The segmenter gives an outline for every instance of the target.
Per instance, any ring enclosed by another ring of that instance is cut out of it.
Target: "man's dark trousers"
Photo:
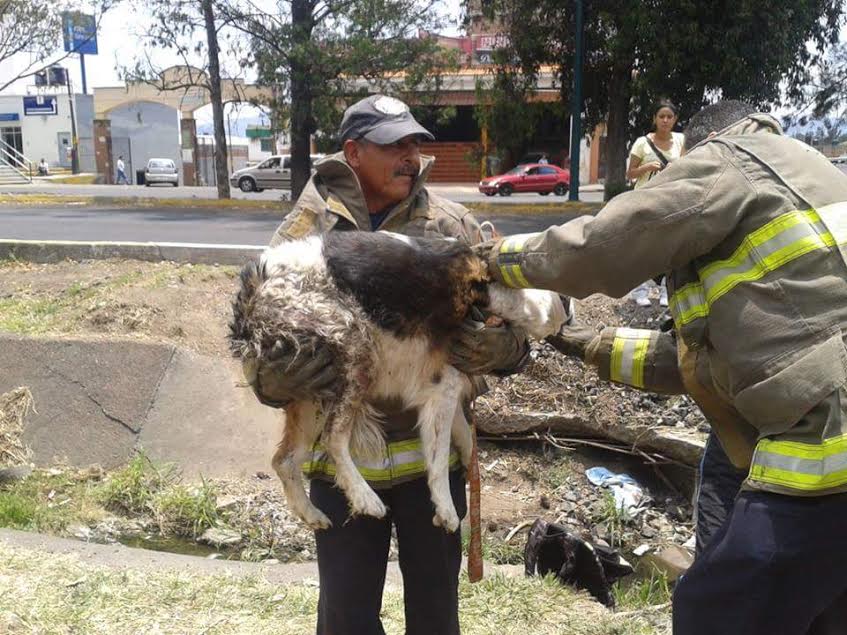
[[[742,491],[735,502],[731,516],[677,585],[674,595],[674,635],[804,635],[808,633],[847,633],[847,623],[841,621],[836,630],[827,630],[833,621],[833,610],[844,614],[842,597],[847,593],[847,551],[844,547],[845,528],[847,524],[847,494],[805,498],[761,492]]]
[[[458,635],[458,581],[462,556],[460,531],[449,533],[431,523],[435,512],[426,479],[423,477],[376,492],[390,510],[386,518],[359,517],[348,519],[348,502],[343,493],[331,483],[317,479],[311,481],[310,498],[333,522],[332,528],[315,532],[320,582],[317,635],[385,635],[379,616],[381,609],[392,524],[396,525],[400,564],[404,585],[406,635]],[[460,519],[466,514],[465,478],[461,469],[450,473],[450,484],[453,501]]]

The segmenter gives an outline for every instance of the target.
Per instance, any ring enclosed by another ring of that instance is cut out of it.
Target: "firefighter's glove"
[[[505,324],[498,326],[486,326],[482,315],[477,309],[473,309],[470,316],[464,321],[453,339],[449,356],[450,363],[460,371],[471,375],[486,374],[505,376],[520,371],[529,360],[529,345],[525,333],[522,329]]]
[[[567,356],[574,357],[584,361],[589,344],[599,335],[595,328],[582,325],[565,325],[560,329],[559,333],[547,337],[546,341],[560,352]]]
[[[305,401],[330,394],[338,378],[338,370],[330,350],[325,347],[295,349],[289,344],[278,341],[263,359],[248,359],[243,362],[244,375],[260,402],[271,407],[281,408],[293,401]]]

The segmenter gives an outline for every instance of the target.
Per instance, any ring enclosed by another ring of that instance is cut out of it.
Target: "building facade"
[[[73,100],[74,117],[79,145],[80,170],[84,172],[96,171],[92,128],[93,114],[93,96],[77,94],[71,96],[60,89],[35,95],[0,95],[0,147],[9,146],[32,162],[37,164],[43,157],[51,167],[71,167],[71,152],[73,127],[71,123],[71,100]]]

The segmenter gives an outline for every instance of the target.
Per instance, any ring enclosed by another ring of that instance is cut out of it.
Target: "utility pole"
[[[583,0],[575,0],[576,5],[575,22],[575,43],[574,76],[571,111],[570,168],[570,178],[569,201],[579,201],[579,177],[580,149],[582,134],[581,118],[582,100],[583,37]]]
[[[66,79],[68,94],[72,132],[71,147],[71,164],[72,174],[79,174],[79,167],[78,144],[77,132],[75,119],[74,102],[70,74],[66,72]]]

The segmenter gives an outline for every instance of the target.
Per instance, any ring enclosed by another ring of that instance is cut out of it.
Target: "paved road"
[[[65,196],[135,197],[156,198],[179,198],[216,199],[218,195],[214,187],[188,187],[154,186],[150,187],[118,185],[66,185],[47,182],[38,182],[25,185],[0,185],[0,193],[47,193]],[[558,200],[567,201],[566,197],[559,198],[554,196],[543,197],[537,194],[515,194],[509,197],[487,197],[478,192],[475,184],[449,184],[428,186],[435,192],[458,202],[477,202],[484,201],[495,204],[523,202],[528,203],[549,203]],[[279,200],[290,193],[279,190],[266,190],[260,193],[244,193],[234,188],[232,198],[259,200]],[[588,186],[580,190],[580,200],[588,202],[602,202],[602,191],[599,186]]]
[[[164,210],[147,209],[58,207],[54,208],[12,207],[0,207],[0,239],[37,240],[172,242],[249,245],[266,245],[281,219],[272,214],[193,209],[168,208]],[[515,215],[498,215],[489,217],[503,234],[538,231],[573,218],[573,214]]]

